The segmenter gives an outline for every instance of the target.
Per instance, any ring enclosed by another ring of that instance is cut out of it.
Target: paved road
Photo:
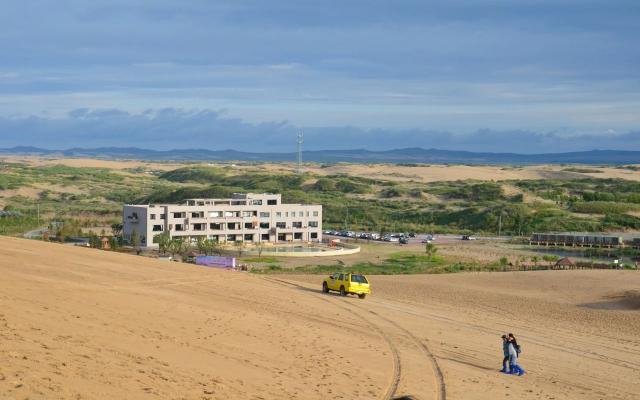
[[[29,231],[23,234],[23,237],[29,239],[33,239],[39,237],[40,237],[46,232],[49,230],[47,227],[42,227],[44,228],[40,228],[33,230]]]

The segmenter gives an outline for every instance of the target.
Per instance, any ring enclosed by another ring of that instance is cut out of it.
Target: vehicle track
[[[373,311],[352,303],[348,306],[332,300],[318,292],[317,297],[340,308],[351,311],[350,307],[354,307],[369,313],[379,319],[392,326],[410,339],[414,343],[429,360],[432,365],[436,382],[436,400],[446,400],[446,386],[442,371],[435,357],[426,344],[409,331],[392,320]],[[396,398],[402,370],[401,367],[401,362],[397,348],[393,341],[385,331],[370,320],[359,314],[355,314],[362,320],[375,330],[388,344],[392,352],[394,359],[394,379],[382,398],[391,400]],[[307,287],[291,282],[275,278],[264,278],[270,281],[291,287],[306,290],[310,290]],[[410,398],[418,400],[415,396],[407,396],[399,398]]]
[[[444,376],[436,358],[425,343],[414,335],[408,330],[396,323],[396,322],[373,311],[369,310],[369,312],[386,321],[391,324],[411,338],[431,362],[434,370],[437,383],[438,392],[437,399],[440,400],[446,400],[446,386]],[[355,306],[359,308],[363,308],[359,306]]]
[[[361,315],[354,314],[383,338],[387,344],[392,354],[394,370],[392,380],[385,391],[380,398],[383,400],[394,400],[400,382],[401,372],[401,364],[398,350],[395,344],[391,339],[380,327]],[[264,279],[271,282],[285,286],[290,287],[307,290],[308,288],[298,284],[275,278],[265,278]],[[315,296],[321,300],[343,309],[344,310],[351,312],[352,310],[340,303],[333,301],[319,293]]]

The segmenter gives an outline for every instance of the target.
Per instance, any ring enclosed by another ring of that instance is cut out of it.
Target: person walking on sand
[[[509,355],[509,343],[507,335],[502,335],[503,355],[502,368],[499,372],[506,373],[510,373],[511,371],[511,366],[506,363],[508,363],[510,358]]]
[[[518,358],[518,351],[519,347],[515,338],[512,334],[509,334],[508,341],[508,345],[509,361],[511,369],[510,372],[512,374],[516,374],[519,376],[525,375],[525,370],[519,365]]]

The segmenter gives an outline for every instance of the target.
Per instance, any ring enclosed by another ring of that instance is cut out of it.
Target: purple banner
[[[196,256],[196,264],[199,265],[217,267],[227,267],[236,268],[236,257],[208,256]]]

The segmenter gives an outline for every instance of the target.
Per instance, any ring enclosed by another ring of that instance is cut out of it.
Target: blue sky
[[[28,145],[50,148],[109,146],[134,146],[150,148],[232,148],[256,151],[291,151],[295,146],[295,131],[304,129],[307,149],[354,148],[382,149],[414,146],[487,151],[550,152],[607,148],[640,150],[640,2],[572,0],[538,1],[363,1],[276,0],[270,1],[121,1],[7,1],[0,17],[0,147]]]

